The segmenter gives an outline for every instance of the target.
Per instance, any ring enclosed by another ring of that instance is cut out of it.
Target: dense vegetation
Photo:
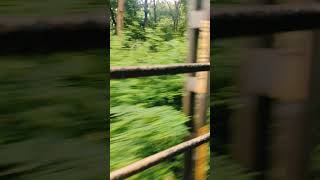
[[[183,75],[167,76],[143,78],[124,80],[115,80],[111,81],[110,90],[111,99],[110,104],[111,117],[110,121],[111,131],[111,143],[110,164],[112,170],[122,167],[143,158],[182,142],[188,133],[188,129],[185,125],[187,118],[181,111],[181,105],[182,91],[184,80]],[[115,28],[111,27],[110,55],[111,59],[111,66],[143,65],[152,64],[161,64],[180,63],[185,61],[187,46],[185,35],[185,20],[181,19],[180,28],[175,29],[171,20],[167,3],[158,3],[157,22],[148,23],[147,27],[143,27],[143,3],[136,1],[126,1],[126,7],[124,35],[120,37],[115,35]],[[182,167],[182,155],[172,159],[172,161],[163,163],[133,177],[132,179],[160,179],[167,178],[180,179]],[[130,14],[135,12],[137,15]]]

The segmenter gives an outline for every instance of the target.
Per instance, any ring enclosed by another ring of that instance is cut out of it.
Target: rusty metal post
[[[191,0],[188,5],[189,39],[189,48],[188,63],[199,63],[210,62],[210,0]],[[191,137],[199,135],[207,131],[203,127],[206,123],[208,105],[209,79],[209,72],[196,73],[188,74],[185,86],[185,92],[183,100],[183,107],[184,111],[190,118],[188,126],[190,127]],[[204,145],[194,150],[191,150],[185,153],[184,180],[194,180],[192,179],[202,180],[206,179],[206,167],[208,163],[206,162],[207,156],[207,150],[205,146],[209,145]]]
[[[195,91],[196,93],[196,100],[194,126],[195,127],[197,136],[199,136],[209,131],[209,127],[206,126],[207,120],[207,115],[209,95],[210,76],[210,72],[196,72],[197,83],[197,87]],[[210,21],[203,21],[201,24],[199,44],[198,52],[197,63],[210,62]],[[195,171],[195,180],[205,180],[207,176],[208,166],[208,144],[204,144],[197,148],[195,154],[195,164],[196,162]]]
[[[263,54],[268,53],[269,48],[272,48],[273,44],[273,39],[272,35],[266,35],[247,39],[243,39],[242,44],[243,50],[240,55],[242,61],[241,68],[239,90],[240,88],[240,101],[241,107],[237,108],[232,117],[230,122],[231,134],[231,151],[233,158],[245,168],[246,168],[250,171],[255,171],[260,172],[254,179],[264,180],[267,178],[266,172],[268,164],[268,155],[267,148],[269,141],[266,135],[269,129],[271,108],[271,100],[269,97],[268,90],[269,90],[267,86],[271,84],[271,78],[266,75],[272,72],[272,68],[270,68],[267,58],[263,58]],[[250,3],[259,4],[272,3],[268,1],[250,0]]]
[[[272,80],[271,76],[267,76],[272,72],[272,67],[263,55],[268,52],[273,46],[273,35],[262,35],[264,36],[255,37],[247,39],[243,39],[242,44],[243,51],[241,52],[240,57],[242,61],[240,68],[242,70],[240,74],[240,83],[239,87],[240,93],[240,102],[241,106],[235,110],[230,122],[231,134],[231,151],[233,158],[245,168],[247,168],[249,171],[260,172],[254,179],[265,180],[267,177],[266,173],[268,166],[268,152],[267,147],[269,143],[269,139],[267,138],[271,117],[270,117],[272,105],[271,100],[269,97],[269,91],[268,86],[270,86]],[[242,0],[242,2],[258,5],[265,4],[274,4],[274,0]]]
[[[187,125],[190,127],[190,132],[192,133],[193,131],[192,123],[193,117],[194,111],[193,113],[194,99],[194,93],[190,91],[188,91],[188,83],[186,83],[184,88],[183,105],[183,110],[186,115],[190,117],[190,119]],[[189,52],[187,60],[187,63],[194,63],[196,58],[197,43],[198,35],[198,29],[189,27],[188,29],[189,47]],[[193,150],[190,150],[185,152],[184,159],[184,172],[183,179],[186,180],[192,180],[193,168],[194,167],[193,160]],[[192,0],[188,1],[188,20],[190,25],[190,12],[193,11],[200,9],[197,5],[197,1],[195,0]],[[187,78],[194,76],[194,73],[187,74]]]

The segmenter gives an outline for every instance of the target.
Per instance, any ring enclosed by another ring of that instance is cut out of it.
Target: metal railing
[[[180,64],[163,65],[143,66],[119,67],[111,67],[110,72],[110,79],[121,79],[143,77],[151,76],[168,75],[187,73],[191,73],[210,70],[210,63],[182,63]],[[176,155],[187,151],[205,143],[209,141],[210,137],[210,133],[206,134],[182,143],[158,153],[145,158],[139,161],[122,168],[114,171],[110,173],[110,180],[113,180],[126,178],[141,172],[149,168],[158,164],[171,157]]]
[[[104,48],[108,45],[108,36],[107,32],[108,24],[105,15],[92,15],[84,14],[82,15],[73,15],[61,17],[0,17],[0,54],[4,55],[17,53],[22,54],[39,54],[55,52],[81,51],[93,49]]]
[[[306,4],[295,4],[273,5],[268,5],[238,6],[229,6],[215,7],[211,9],[211,18],[213,22],[211,37],[215,39],[242,36],[247,36],[267,34],[273,33],[320,28],[319,18],[320,20],[320,3],[311,3]]]
[[[108,36],[107,31],[108,25],[108,21],[105,15],[76,15],[78,16],[45,18],[7,17],[1,17],[0,20],[0,54],[27,53],[37,53],[63,51],[75,51],[102,48],[108,48]],[[211,8],[211,18],[213,22],[211,33],[211,37],[216,39],[248,35],[270,34],[270,33],[310,29],[320,27],[319,21],[320,17],[320,3],[312,3],[314,4],[280,5],[270,5],[248,6],[244,7],[240,6],[229,6],[215,7]]]
[[[210,69],[210,63],[182,63],[180,64],[163,65],[143,66],[121,67],[113,67],[110,69],[110,73],[111,79],[120,79],[129,78],[144,77],[162,75],[170,75],[186,73],[192,73],[202,71],[209,71]]]
[[[212,9],[211,18],[214,23],[211,35],[214,38],[224,38],[251,35],[257,35],[291,31],[316,28],[320,27],[319,19],[320,19],[320,4],[310,4],[308,5],[267,5],[248,7],[243,7],[225,8],[221,7]],[[157,75],[165,75],[183,73],[188,73],[200,71],[208,71],[210,68],[210,63],[204,64],[191,63],[191,64],[170,65],[162,66],[125,67],[111,68],[111,79],[116,79],[136,77],[141,77]],[[189,149],[191,149],[208,141],[210,137],[210,133],[206,134],[206,135],[198,137],[203,139],[202,143],[199,143],[192,146],[193,142],[199,140],[196,138],[151,156],[125,167],[111,173],[110,180],[125,178],[138,173],[157,164],[170,157],[177,154],[177,152],[181,153]],[[177,147],[184,147],[180,151],[175,151]]]
[[[184,152],[188,150],[192,149],[209,141],[210,137],[210,133],[207,133],[207,134],[200,136],[188,141],[182,143],[165,150],[148,157],[134,163],[122,168],[115,171],[111,172],[110,176],[110,180],[113,180],[126,178],[136,174],[145,170],[160,163],[169,158]]]
[[[221,7],[212,9],[211,18],[214,23],[211,35],[214,38],[226,38],[239,36],[267,34],[279,32],[283,32],[316,28],[320,27],[319,18],[320,20],[320,4],[310,4],[308,5],[265,5],[249,7],[243,7],[225,8]],[[134,163],[115,171],[111,172],[110,177],[111,180],[126,178],[136,174],[161,162],[166,159],[178,154],[194,148],[210,140],[210,133],[206,134],[163,151]],[[200,71],[210,71],[210,63],[191,63],[188,64],[157,66],[125,67],[117,67],[111,68],[111,79],[116,79],[151,76],[158,75],[166,75],[184,73],[188,73]]]

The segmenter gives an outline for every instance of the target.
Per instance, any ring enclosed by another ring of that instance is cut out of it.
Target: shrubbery
[[[188,134],[188,130],[185,124],[188,119],[181,111],[181,103],[184,80],[183,75],[178,75],[174,76],[162,76],[122,80],[112,80],[110,92],[111,98],[111,116],[110,120],[111,130],[111,162],[110,162],[112,170],[122,167],[131,163],[177,144],[181,143]],[[124,37],[120,38],[111,34],[111,66],[147,65],[148,64],[168,64],[184,62],[186,55],[186,38],[168,33],[168,29],[159,27],[152,29],[141,29],[137,23],[128,28],[124,33]],[[174,158],[172,162],[168,163],[163,163],[133,177],[131,179],[161,179],[165,177],[179,178],[182,167],[181,155]]]

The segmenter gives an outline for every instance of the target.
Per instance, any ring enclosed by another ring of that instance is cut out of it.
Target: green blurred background
[[[92,180],[105,179],[107,175],[108,160],[107,145],[106,139],[108,134],[107,130],[108,126],[106,114],[108,109],[107,86],[108,59],[105,48],[78,52],[57,52],[46,54],[24,54],[0,55],[0,168],[0,179],[7,180],[33,180],[37,179],[50,180],[63,179]],[[106,12],[106,2],[91,0],[64,1],[48,0],[43,1],[35,0],[26,1],[16,0],[2,0],[0,4],[0,14],[2,21],[14,17],[32,18],[37,16],[46,17],[64,17],[77,14],[100,14]]]

